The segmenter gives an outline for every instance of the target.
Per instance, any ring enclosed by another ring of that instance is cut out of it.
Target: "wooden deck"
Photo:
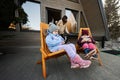
[[[66,56],[62,56],[58,58],[53,59],[49,59],[47,62],[47,79],[45,80],[120,80],[120,56],[111,55],[106,53],[101,52],[101,57],[104,65],[103,66],[99,66],[97,62],[95,61],[94,60],[92,64],[89,68],[85,69],[71,69],[70,67],[70,63],[67,58]],[[42,76],[41,66],[40,64],[36,64],[37,60],[39,60],[41,57],[39,50],[39,46],[37,47],[33,46],[31,46],[26,47],[14,47],[6,49],[7,53],[8,54],[2,55],[0,57],[0,80],[44,80]]]

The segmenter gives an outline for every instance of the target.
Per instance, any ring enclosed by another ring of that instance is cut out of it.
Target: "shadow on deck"
[[[89,68],[85,69],[72,69],[70,68],[70,64],[66,56],[62,56],[58,58],[48,60],[46,66],[47,64],[47,80],[119,80],[120,78],[120,57],[113,55],[107,54],[102,52],[101,55],[102,60],[104,65],[103,66],[99,66],[97,62],[95,61],[94,60],[92,64]],[[14,47],[8,50],[6,48],[7,53],[9,53],[10,54],[1,55],[0,58],[0,80],[44,80],[42,76],[41,66],[40,64],[36,64],[37,60],[38,60],[41,58],[41,54],[39,52],[39,46],[37,47],[33,46],[29,46],[27,47]]]

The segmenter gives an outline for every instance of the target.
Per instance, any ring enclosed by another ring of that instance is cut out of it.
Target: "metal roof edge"
[[[101,0],[97,0],[98,2],[98,3],[100,10],[102,18],[105,28],[106,32],[105,31],[105,36],[106,40],[109,40],[110,39],[109,30],[107,24],[107,20],[103,6],[103,4]]]

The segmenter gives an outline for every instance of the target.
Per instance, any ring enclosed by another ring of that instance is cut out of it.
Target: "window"
[[[40,29],[39,25],[41,21],[40,14],[40,3],[37,3],[28,1],[22,5],[23,9],[24,9],[28,16],[28,20],[29,20],[26,24],[22,25],[22,30],[36,30],[34,31],[38,30],[36,31],[40,30]]]

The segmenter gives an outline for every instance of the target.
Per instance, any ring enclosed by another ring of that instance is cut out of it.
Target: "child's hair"
[[[67,16],[65,14],[62,19],[63,20],[67,19]]]
[[[49,32],[53,33],[52,32],[54,31],[59,29],[60,28],[53,23],[49,23],[49,30],[48,28]]]
[[[88,30],[82,30],[82,35],[88,35],[89,34]]]

